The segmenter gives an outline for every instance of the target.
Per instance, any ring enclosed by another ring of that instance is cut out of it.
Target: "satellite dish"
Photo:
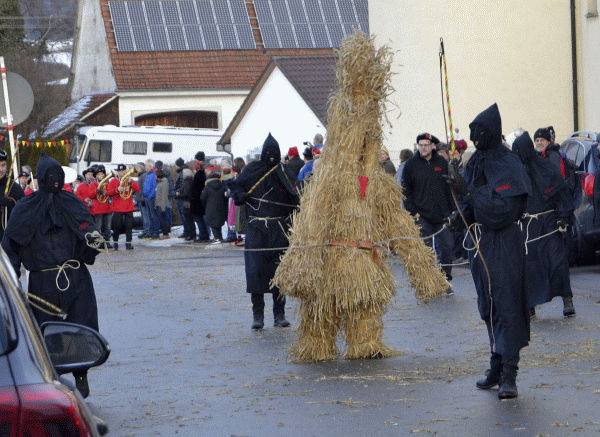
[[[23,122],[30,114],[33,108],[34,100],[33,90],[27,81],[21,76],[15,73],[7,72],[7,85],[10,109],[12,117],[12,125],[15,126]],[[0,96],[0,127],[8,127],[7,113],[4,96],[5,94],[4,84],[0,80],[0,85],[2,89]]]
[[[65,178],[64,183],[68,184],[71,183],[76,180],[77,176],[77,171],[70,167],[65,166],[61,166],[65,174]]]

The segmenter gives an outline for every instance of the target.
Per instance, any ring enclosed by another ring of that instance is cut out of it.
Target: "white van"
[[[195,155],[199,151],[203,151],[207,159],[233,157],[229,151],[223,151],[222,146],[217,147],[217,142],[223,134],[223,130],[210,129],[154,126],[136,126],[118,127],[110,125],[102,126],[84,127],[79,130],[78,144],[72,148],[69,158],[69,165],[79,173],[93,164],[103,164],[106,168],[107,172],[115,169],[117,164],[123,164],[130,165],[150,159],[155,161],[160,160],[165,164],[173,164],[177,158],[181,157],[187,162],[193,160]]]

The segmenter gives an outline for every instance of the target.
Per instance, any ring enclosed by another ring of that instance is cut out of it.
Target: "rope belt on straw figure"
[[[328,116],[328,140],[322,154],[320,166],[302,195],[300,210],[293,215],[290,249],[283,255],[272,284],[277,286],[286,294],[300,300],[300,319],[299,336],[290,353],[300,361],[330,360],[337,357],[336,338],[341,329],[345,331],[347,344],[346,358],[376,358],[390,356],[395,352],[383,343],[383,317],[388,302],[396,290],[390,269],[383,262],[383,247],[371,243],[401,236],[408,237],[390,240],[389,246],[400,254],[411,285],[421,301],[425,302],[442,294],[449,285],[436,262],[435,254],[419,237],[419,230],[410,214],[402,208],[403,195],[394,178],[384,173],[378,163],[386,98],[391,90],[390,82],[391,50],[387,47],[375,49],[372,39],[360,31],[345,38],[341,45],[337,75],[338,91],[332,96]]]

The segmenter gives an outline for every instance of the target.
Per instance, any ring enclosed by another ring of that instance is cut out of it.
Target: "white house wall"
[[[312,140],[316,133],[321,133],[325,136],[325,129],[319,120],[295,89],[277,67],[276,67],[269,77],[235,131],[231,137],[232,152],[235,157],[245,157],[249,150],[261,147],[270,132],[279,143],[282,156],[286,154],[290,147],[296,146],[301,154],[304,147],[303,142]]]
[[[227,91],[213,90],[215,91],[163,92],[119,92],[119,120],[120,126],[133,125],[136,117],[148,114],[182,111],[212,111],[218,113],[219,129],[223,129],[229,125],[245,98],[249,90],[237,90]]]
[[[456,1],[434,0],[425,2],[413,0],[391,1],[369,1],[370,28],[378,45],[390,44],[395,54],[393,85],[396,90],[391,99],[389,118],[393,125],[385,142],[394,160],[398,160],[398,151],[403,148],[413,148],[417,134],[426,130],[445,139],[440,83],[439,52],[441,36],[445,43],[453,124],[460,129],[459,136],[469,140],[469,124],[478,113],[495,102],[499,105],[505,136],[520,127],[532,132],[542,126],[554,125],[558,141],[569,135],[573,129],[570,10],[568,1],[542,0],[531,2],[520,0],[468,0]]]
[[[584,0],[580,2],[579,18],[581,23],[580,30],[580,37],[581,45],[579,52],[581,55],[579,59],[581,67],[580,72],[580,90],[579,97],[581,101],[579,106],[583,109],[580,113],[580,130],[600,132],[600,83],[598,79],[600,72],[600,19],[598,16],[597,5],[596,1],[592,2]]]

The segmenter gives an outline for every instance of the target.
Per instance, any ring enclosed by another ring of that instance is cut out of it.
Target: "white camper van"
[[[173,164],[177,158],[182,157],[186,162],[194,159],[194,155],[199,151],[203,151],[208,159],[215,158],[233,157],[229,151],[223,151],[222,146],[218,150],[216,142],[221,138],[223,131],[216,129],[184,128],[178,127],[148,126],[138,126],[118,127],[110,125],[104,126],[84,127],[79,130],[79,140],[77,146],[72,148],[69,158],[69,165],[80,173],[83,169],[95,164],[104,164],[108,172],[119,164],[130,165],[150,159],[155,161],[160,160],[167,164]]]

